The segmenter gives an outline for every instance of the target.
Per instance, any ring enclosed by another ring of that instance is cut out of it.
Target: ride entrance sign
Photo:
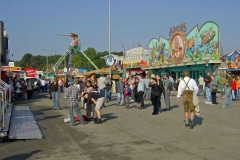
[[[106,64],[109,66],[113,66],[114,64],[114,57],[112,55],[108,55],[110,56],[107,56],[106,60]]]

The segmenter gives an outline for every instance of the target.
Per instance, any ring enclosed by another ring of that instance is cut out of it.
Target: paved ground
[[[95,124],[92,122],[86,125],[78,125],[74,127],[62,120],[68,115],[68,111],[65,107],[67,101],[63,98],[63,94],[60,95],[61,99],[62,110],[52,111],[51,108],[52,104],[51,100],[47,98],[45,93],[36,93],[31,101],[18,102],[18,105],[29,105],[35,116],[45,137],[43,140],[27,140],[5,141],[0,144],[0,159],[6,160],[21,159],[27,159],[66,160],[70,159],[95,160],[144,160],[148,159],[155,160],[180,160],[184,159],[201,160],[240,160],[240,129],[239,125],[240,117],[240,108],[239,101],[233,102],[233,107],[229,109],[221,109],[222,98],[217,99],[220,104],[215,106],[204,104],[204,98],[200,95],[201,106],[201,113],[199,117],[196,117],[194,129],[190,129],[184,126],[183,105],[177,106],[175,96],[171,97],[173,109],[155,116],[151,116],[152,108],[150,101],[146,102],[146,109],[140,110],[134,108],[128,109],[114,105],[113,101],[106,103],[107,107],[102,110],[104,124]],[[135,106],[132,102],[131,106]]]

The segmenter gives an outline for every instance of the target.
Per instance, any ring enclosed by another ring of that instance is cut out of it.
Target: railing
[[[0,81],[0,130],[5,128],[5,114],[8,108],[7,108],[9,103],[10,105],[11,101],[11,89],[10,85],[9,85],[3,81],[1,79]]]

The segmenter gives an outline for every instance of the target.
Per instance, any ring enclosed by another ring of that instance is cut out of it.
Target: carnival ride
[[[94,67],[95,69],[99,69],[98,68],[81,49],[80,40],[78,39],[78,35],[74,33],[69,33],[69,35],[68,36],[72,38],[72,41],[69,46],[67,50],[58,60],[52,67],[50,72],[49,73],[48,72],[49,76],[53,76],[55,73],[56,69],[58,69],[58,68],[65,58],[69,55],[68,62],[68,63],[66,67],[66,71],[64,72],[69,73],[71,70],[72,58],[74,53],[78,53],[83,55]]]

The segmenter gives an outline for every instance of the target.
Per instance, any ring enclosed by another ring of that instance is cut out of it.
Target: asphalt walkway
[[[195,118],[194,130],[184,126],[183,105],[178,106],[176,102],[176,96],[171,96],[171,106],[174,108],[170,111],[163,112],[157,115],[152,115],[152,106],[149,100],[146,103],[146,109],[140,110],[134,108],[135,104],[131,103],[132,108],[128,109],[121,106],[116,106],[114,100],[106,103],[106,107],[102,109],[103,124],[95,124],[91,122],[86,125],[81,125],[73,126],[69,123],[64,123],[63,119],[68,116],[68,111],[66,107],[66,100],[61,92],[60,97],[62,110],[51,110],[52,103],[45,93],[36,93],[32,100],[17,102],[20,105],[29,105],[44,135],[45,139],[41,140],[20,140],[0,143],[0,159],[15,159],[19,158],[27,159],[66,160],[70,159],[95,160],[144,160],[148,159],[155,160],[180,160],[184,159],[201,160],[235,160],[240,159],[240,129],[239,125],[240,117],[240,108],[239,101],[234,101],[232,107],[228,109],[219,108],[224,100],[217,97],[218,105],[206,105],[204,96],[199,96],[200,102],[200,116]],[[83,115],[86,110],[82,110]],[[116,98],[114,94],[113,98]],[[163,99],[162,103],[164,107]]]

